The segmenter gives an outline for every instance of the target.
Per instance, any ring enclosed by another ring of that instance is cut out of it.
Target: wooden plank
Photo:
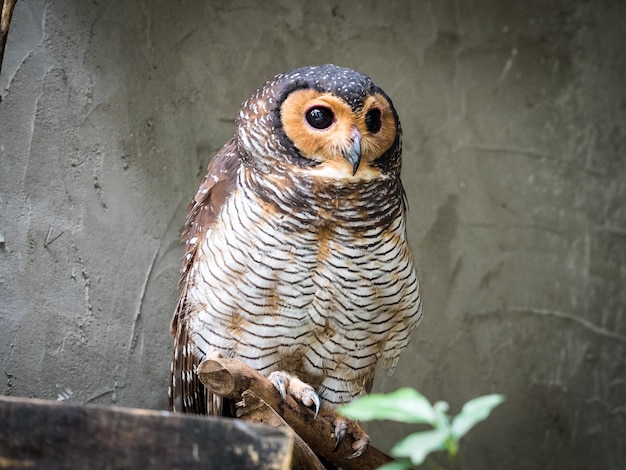
[[[241,468],[290,469],[293,435],[288,430],[247,423],[240,420],[219,419],[148,410],[66,404],[58,402],[0,396],[0,469],[86,469],[90,470],[109,469],[210,469]]]

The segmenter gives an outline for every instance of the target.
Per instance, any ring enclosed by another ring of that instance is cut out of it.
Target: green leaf
[[[449,434],[450,430],[450,418],[447,413],[449,406],[447,402],[443,401],[438,401],[432,406],[435,412],[436,418],[433,426],[437,429],[446,430]]]
[[[445,449],[446,441],[449,435],[445,430],[432,430],[412,434],[408,436],[394,446],[391,450],[391,454],[395,457],[409,457],[414,465],[421,465],[427,456],[432,452]]]
[[[442,413],[447,413],[447,412],[449,409],[449,405],[447,402],[443,401],[437,401],[433,406],[434,409]]]
[[[405,470],[410,469],[414,466],[409,458],[406,459],[396,460],[385,464],[376,470]]]
[[[504,401],[504,396],[495,394],[484,396],[471,400],[464,405],[460,413],[453,419],[452,426],[452,434],[455,439],[459,440],[477,423],[487,418],[493,409],[498,405]]]
[[[415,390],[410,388],[403,388],[388,394],[374,394],[367,396],[361,397],[348,404],[339,407],[339,412],[351,418],[364,421],[377,420],[391,420],[410,423],[427,423],[434,424],[436,420],[437,416],[431,404],[425,397]]]

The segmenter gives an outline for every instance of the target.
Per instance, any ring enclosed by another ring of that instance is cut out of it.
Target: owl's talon
[[[363,435],[362,437],[354,442],[352,447],[356,451],[345,459],[349,460],[356,458],[362,455],[367,449],[369,445],[370,441],[369,436]]]
[[[347,420],[344,418],[339,418],[334,422],[335,426],[334,433],[336,441],[335,445],[332,452],[336,452],[343,441],[347,432],[348,424]]]
[[[287,393],[285,383],[285,378],[283,374],[273,373],[268,377],[270,381],[279,392],[283,401],[286,399]]]
[[[354,452],[344,459],[350,460],[361,456],[368,448],[370,441],[369,436],[355,423],[353,423],[351,433],[354,437],[355,440],[352,446]],[[337,418],[334,424],[334,434],[336,439],[336,443],[334,447],[333,452],[337,451],[346,435],[350,424],[346,418]]]
[[[313,388],[296,377],[289,374],[283,371],[275,371],[270,374],[268,378],[270,381],[279,392],[284,401],[288,393],[291,396],[297,401],[308,407],[314,406],[314,419],[317,417],[321,406],[321,401],[318,395]]]
[[[314,419],[316,419],[319,413],[319,411],[321,406],[321,402],[319,396],[314,392],[310,397],[313,402],[313,403],[315,406],[315,410]]]

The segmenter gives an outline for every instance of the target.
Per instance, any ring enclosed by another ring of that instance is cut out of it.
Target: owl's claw
[[[288,394],[298,401],[308,407],[314,406],[315,415],[313,419],[317,418],[321,405],[320,398],[313,388],[296,377],[289,374],[283,371],[275,371],[270,374],[268,378],[280,394],[283,400],[285,399]]]
[[[343,418],[339,418],[334,422],[335,426],[334,433],[336,440],[335,445],[332,452],[336,452],[341,444],[346,434],[348,425],[347,420]]]
[[[313,403],[315,406],[315,410],[314,419],[316,419],[319,413],[320,408],[321,406],[321,402],[319,397],[317,393],[314,392],[311,396],[310,398],[312,399]]]
[[[355,440],[352,446],[354,452],[346,458],[348,460],[356,458],[363,454],[369,446],[370,441],[369,436],[358,426],[354,426],[357,428],[351,433],[355,436]],[[334,433],[336,441],[333,452],[337,451],[347,433],[349,424],[347,418],[340,417],[334,422],[335,426]]]
[[[282,400],[285,400],[287,395],[286,390],[285,382],[285,378],[282,374],[278,374],[272,373],[269,377],[269,379],[274,386],[279,392],[281,396]]]

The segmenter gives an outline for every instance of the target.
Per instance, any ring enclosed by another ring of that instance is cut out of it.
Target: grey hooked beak
[[[357,128],[353,127],[351,134],[351,143],[349,147],[343,152],[344,156],[352,166],[354,176],[358,170],[360,164],[361,156],[361,135]]]

